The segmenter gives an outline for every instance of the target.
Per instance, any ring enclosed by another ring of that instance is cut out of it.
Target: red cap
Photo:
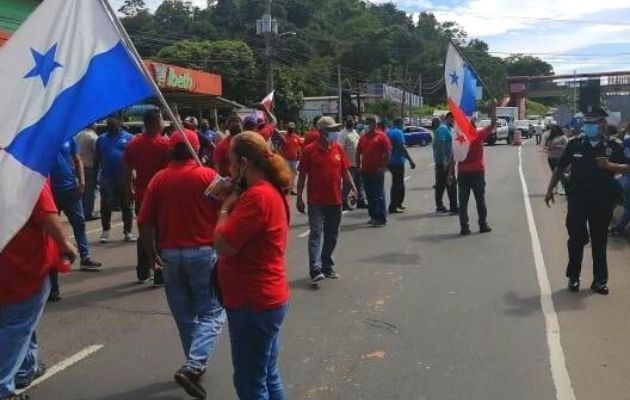
[[[196,132],[186,129],[182,131],[177,131],[172,134],[170,138],[170,147],[171,149],[175,148],[178,144],[182,143],[186,143],[185,137],[187,138],[193,148],[195,152],[198,152],[200,148],[200,144],[198,136]]]

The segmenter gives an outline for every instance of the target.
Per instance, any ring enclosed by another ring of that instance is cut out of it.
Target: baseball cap
[[[337,128],[341,126],[341,124],[338,124],[333,118],[328,116],[324,116],[318,121],[316,126],[317,130],[322,131],[333,129]]]
[[[193,148],[195,152],[198,152],[200,148],[200,144],[198,136],[196,132],[186,129],[182,131],[177,131],[172,134],[170,138],[170,143],[169,145],[171,149],[174,149],[177,145],[182,143],[186,143],[186,137]]]
[[[244,129],[251,129],[249,130],[256,128],[258,124],[256,116],[249,115],[244,118],[243,122],[242,126],[243,124]]]
[[[186,125],[186,127],[192,128],[196,128],[198,125],[198,121],[196,117],[192,116],[187,116],[184,121],[184,125]]]

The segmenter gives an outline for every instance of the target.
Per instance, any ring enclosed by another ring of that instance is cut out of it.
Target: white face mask
[[[334,143],[338,142],[340,133],[337,131],[335,132],[328,132],[326,136],[328,143]]]

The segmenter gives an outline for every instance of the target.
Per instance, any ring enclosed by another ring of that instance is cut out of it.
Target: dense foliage
[[[298,33],[274,38],[272,55],[281,117],[294,118],[301,107],[301,96],[334,95],[337,89],[337,65],[341,67],[344,102],[351,112],[348,97],[361,89],[364,82],[383,82],[417,92],[422,86],[422,94],[432,105],[445,101],[445,91],[442,83],[444,58],[448,41],[452,40],[459,45],[487,86],[486,98],[504,96],[506,75],[531,75],[552,72],[552,67],[538,58],[520,55],[502,58],[489,55],[487,43],[476,39],[469,39],[463,28],[452,22],[440,23],[431,13],[422,13],[414,19],[390,3],[376,5],[360,0],[272,0],[272,15],[278,20],[279,31]],[[210,0],[204,10],[193,6],[189,1],[166,0],[151,14],[142,0],[127,0],[119,12],[126,14],[122,20],[142,55],[209,71],[217,71],[224,76],[226,97],[248,104],[265,96],[265,40],[256,34],[256,21],[264,14],[266,0]]]

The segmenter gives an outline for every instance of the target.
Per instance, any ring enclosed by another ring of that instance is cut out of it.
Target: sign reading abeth
[[[169,89],[195,93],[205,94],[218,96],[222,96],[222,83],[221,76],[204,72],[151,61],[144,61],[159,87],[165,89]]]

